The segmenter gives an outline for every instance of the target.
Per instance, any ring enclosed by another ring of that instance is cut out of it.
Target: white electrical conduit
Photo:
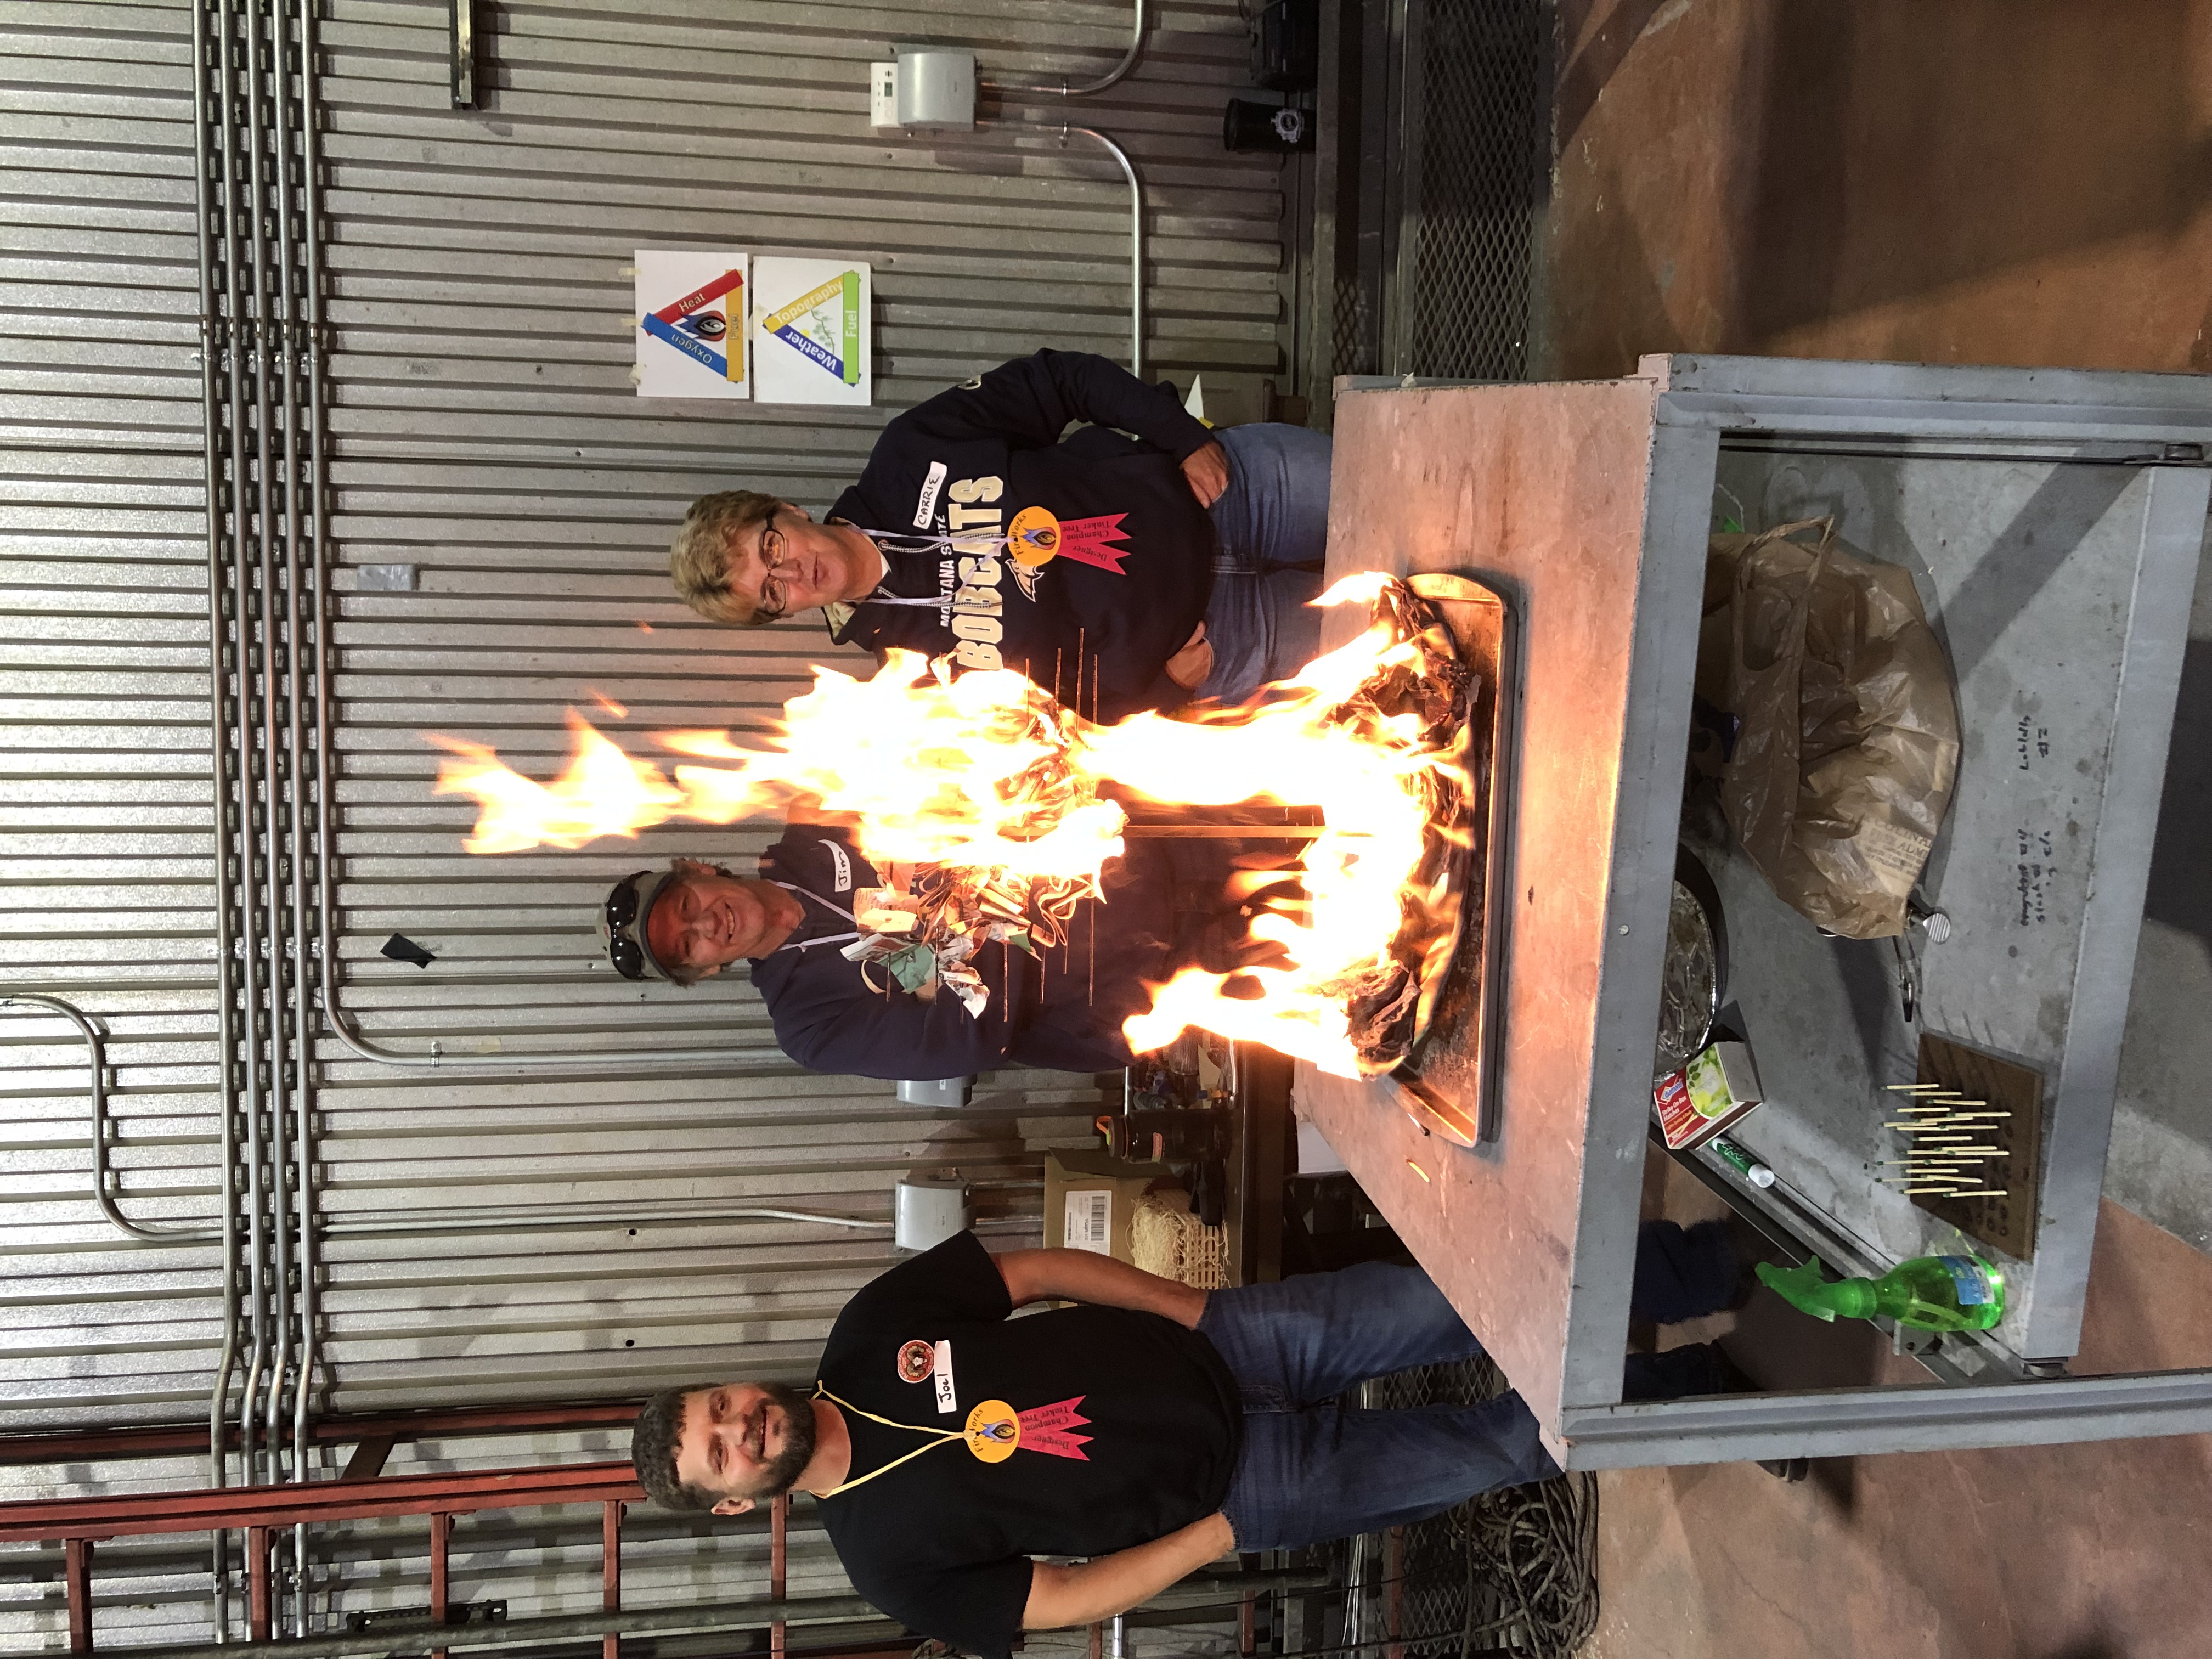
[[[1105,90],[1121,81],[1133,68],[1141,49],[1146,23],[1146,0],[1134,0],[1132,33],[1129,45],[1120,60],[1103,76],[1079,86],[1071,84],[1064,76],[1057,83],[980,79],[978,83],[981,88],[1000,92],[1037,95],[1085,96]]]
[[[1060,131],[1063,148],[1071,135],[1080,135],[1094,141],[1109,153],[1118,163],[1127,181],[1131,195],[1131,374],[1140,380],[1144,378],[1144,196],[1140,180],[1127,155],[1115,141],[1093,128],[1077,128],[1064,124]]]

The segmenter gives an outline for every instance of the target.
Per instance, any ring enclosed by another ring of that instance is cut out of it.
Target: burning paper
[[[1440,796],[1458,763],[1447,718],[1401,712],[1374,693],[1421,670],[1420,647],[1390,611],[1404,591],[1386,577],[1368,574],[1336,584],[1319,604],[1373,603],[1376,624],[1255,703],[1182,720],[1146,713],[1110,727],[1081,721],[1011,670],[951,675],[915,653],[896,652],[872,681],[817,667],[814,689],[788,703],[776,731],[741,745],[720,732],[662,733],[661,746],[686,758],[669,769],[630,757],[572,714],[575,757],[551,786],[519,777],[482,746],[436,738],[459,758],[441,766],[438,791],[473,795],[482,809],[471,852],[578,846],[599,835],[628,835],[675,817],[719,823],[781,813],[797,801],[856,817],[855,839],[872,863],[919,866],[912,890],[870,892],[862,940],[848,950],[875,983],[953,990],[974,1010],[986,993],[967,959],[987,941],[1052,950],[1107,860],[1121,854],[1127,815],[1101,787],[1185,806],[1261,801],[1318,807],[1322,820],[1293,875],[1255,878],[1253,940],[1279,947],[1270,964],[1232,973],[1182,970],[1124,1030],[1139,1053],[1164,1045],[1188,1025],[1257,1042],[1346,1076],[1361,1069],[1347,1007],[1402,994],[1402,928],[1426,901]]]

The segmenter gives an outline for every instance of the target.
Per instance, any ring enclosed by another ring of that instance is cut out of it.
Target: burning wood
[[[867,683],[824,668],[768,739],[742,747],[720,732],[661,734],[661,746],[688,758],[671,770],[629,757],[572,714],[577,750],[567,771],[549,787],[518,776],[479,744],[434,738],[460,758],[441,766],[438,790],[475,796],[483,810],[468,849],[489,854],[636,832],[676,816],[716,823],[769,815],[805,799],[855,821],[858,843],[872,863],[918,866],[910,890],[875,890],[855,908],[866,937],[848,950],[874,982],[927,994],[947,987],[975,1011],[988,995],[967,959],[990,939],[1044,952],[1061,944],[1078,904],[1098,895],[1098,870],[1121,850],[1127,813],[1105,791],[1189,807],[1260,801],[1317,807],[1323,824],[1284,856],[1296,881],[1261,880],[1246,897],[1252,939],[1272,960],[1231,973],[1188,968],[1157,990],[1152,1009],[1124,1026],[1139,1052],[1164,1046],[1188,1026],[1256,1042],[1345,1075],[1387,1068],[1405,1053],[1455,933],[1469,675],[1430,607],[1395,580],[1372,574],[1337,583],[1319,604],[1370,603],[1375,622],[1359,638],[1270,690],[1267,701],[1179,721],[1146,714],[1110,727],[1083,722],[1010,671],[960,675],[901,652]]]

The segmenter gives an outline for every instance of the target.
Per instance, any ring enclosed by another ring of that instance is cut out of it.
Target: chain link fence
[[[1406,66],[1407,97],[1418,100],[1418,118],[1411,126],[1420,151],[1407,171],[1414,195],[1402,232],[1413,245],[1400,254],[1405,276],[1398,372],[1438,378],[1515,380],[1527,374],[1534,228],[1547,179],[1551,7],[1542,0],[1408,0],[1420,10],[1417,50]]]

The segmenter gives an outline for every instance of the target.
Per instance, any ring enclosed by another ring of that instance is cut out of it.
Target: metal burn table
[[[1296,1098],[1526,1398],[1561,1463],[1580,1468],[2120,1437],[2212,1429],[2212,1370],[2066,1376],[2078,1338],[2151,840],[2211,481],[2212,385],[2193,377],[1678,356],[1648,358],[1620,381],[1524,386],[1342,385],[1337,411],[1328,571],[1462,571],[1505,595],[1519,634],[1499,964],[1484,1133],[1468,1148],[1425,1130],[1389,1079],[1354,1082],[1297,1067]],[[1621,1402],[1662,951],[1679,832],[1707,542],[1717,503],[1752,528],[1833,514],[1844,544],[1910,568],[1957,672],[1964,743],[1954,802],[1921,886],[1952,923],[1949,939],[1916,945],[1919,1008],[1908,1024],[1881,943],[1831,940],[1785,908],[1738,859],[1717,860],[1732,969],[1768,1097],[1737,1134],[1781,1176],[1760,1193],[1704,1152],[1688,1161],[1767,1233],[1849,1273],[1876,1272],[1956,1236],[1875,1180],[1889,1083],[1911,1080],[1919,1031],[1952,1033],[2039,1073],[2044,1101],[2032,1258],[2003,1261],[2012,1294],[1996,1331],[1920,1347],[1927,1384]],[[1358,621],[1335,615],[1326,642],[1340,643]]]

